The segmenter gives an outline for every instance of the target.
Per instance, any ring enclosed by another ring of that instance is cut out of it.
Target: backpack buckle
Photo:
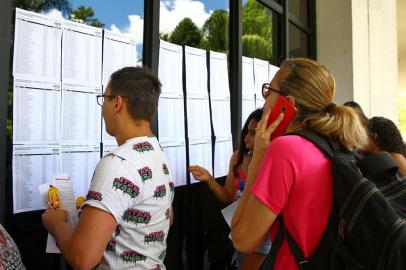
[[[304,260],[306,261],[302,261],[298,263],[300,270],[305,270],[306,268],[306,264],[307,266],[308,261]]]

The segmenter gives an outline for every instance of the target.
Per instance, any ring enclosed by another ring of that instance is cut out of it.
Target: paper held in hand
[[[61,204],[61,208],[67,211],[68,215],[68,224],[73,230],[76,226],[78,221],[78,212],[76,206],[73,190],[72,182],[67,174],[60,173],[53,176],[52,183],[43,184],[39,186],[39,188],[45,207],[48,208],[47,202],[48,196],[48,190],[50,184],[56,187],[59,191],[60,200]],[[47,253],[60,253],[60,251],[56,244],[54,237],[52,235],[48,234],[46,250]]]

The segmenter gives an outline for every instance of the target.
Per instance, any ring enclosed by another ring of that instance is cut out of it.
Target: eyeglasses
[[[96,96],[97,102],[98,105],[102,106],[105,100],[105,98],[109,98],[111,99],[116,97],[120,95],[109,95],[101,94],[103,95],[98,95]],[[120,96],[123,98],[129,98],[125,96],[124,96]]]
[[[264,83],[262,86],[262,95],[265,100],[268,96],[269,96],[271,92],[275,92],[282,96],[286,96],[286,95],[284,92],[283,94],[281,90],[279,90],[272,88],[270,84],[268,83]]]

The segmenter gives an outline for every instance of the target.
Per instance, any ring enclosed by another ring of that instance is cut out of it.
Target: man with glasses
[[[149,72],[140,67],[127,67],[113,73],[104,94],[97,96],[97,103],[102,106],[102,113],[108,133],[116,138],[118,147],[100,161],[97,165],[87,197],[82,209],[78,225],[73,232],[66,224],[66,211],[49,209],[43,214],[44,227],[55,237],[58,246],[70,265],[76,269],[90,269],[96,266],[100,269],[166,269],[163,264],[166,248],[166,241],[171,219],[171,204],[173,197],[173,185],[170,181],[169,165],[161,148],[149,125],[156,112],[162,85],[157,78]]]

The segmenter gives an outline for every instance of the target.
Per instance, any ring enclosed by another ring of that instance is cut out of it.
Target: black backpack
[[[386,270],[406,269],[406,177],[397,173],[398,169],[397,165],[389,155],[383,152],[361,157],[355,153],[346,151],[337,143],[329,140],[311,131],[303,130],[292,133],[307,139],[316,145],[332,162],[333,184],[335,198],[326,228],[316,250],[309,258],[305,258],[302,252],[287,230],[279,214],[280,225],[272,246],[270,254],[266,258],[261,269],[273,269],[274,263],[283,238],[287,240],[290,250],[298,265],[299,269],[316,270],[354,270],[367,269]]]

